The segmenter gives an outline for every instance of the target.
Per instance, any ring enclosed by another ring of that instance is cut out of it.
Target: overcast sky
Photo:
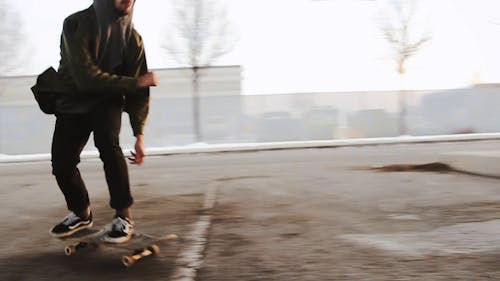
[[[400,82],[394,68],[389,46],[382,36],[377,20],[384,8],[384,0],[367,1],[363,0],[226,0],[228,12],[238,41],[234,51],[216,63],[220,65],[237,64],[243,67],[243,90],[245,94],[257,94],[320,91],[382,90],[400,88]],[[429,34],[433,39],[425,45],[420,53],[410,58],[405,87],[415,89],[430,89],[464,87],[474,82],[500,82],[500,15],[500,0],[419,0],[413,35],[419,36]],[[23,18],[23,28],[29,48],[24,57],[25,65],[17,74],[36,74],[50,65],[57,67],[59,52],[59,38],[63,19],[71,13],[89,6],[93,2],[89,0],[27,0],[11,1]],[[139,0],[134,15],[135,26],[142,35],[146,45],[148,61],[151,68],[178,67],[161,46],[166,40],[166,27],[170,18],[168,0]]]

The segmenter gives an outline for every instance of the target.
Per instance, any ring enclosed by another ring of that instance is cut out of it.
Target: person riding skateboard
[[[58,237],[65,237],[93,225],[93,221],[88,192],[77,167],[80,160],[80,154],[93,131],[94,142],[102,161],[110,196],[110,207],[116,211],[108,230],[105,240],[114,243],[126,242],[130,238],[134,228],[131,211],[133,200],[130,189],[128,170],[126,161],[119,143],[122,111],[126,111],[129,115],[130,122],[135,138],[135,153],[129,158],[132,164],[142,164],[144,160],[144,137],[143,132],[149,109],[149,87],[158,85],[158,79],[155,73],[148,71],[142,38],[132,25],[132,17],[135,0],[95,0],[89,8],[72,14],[64,20],[60,46],[61,57],[58,73],[62,80],[72,89],[71,93],[59,95],[56,100],[56,120],[52,143],[52,172],[64,197],[70,213],[49,231],[52,235]]]

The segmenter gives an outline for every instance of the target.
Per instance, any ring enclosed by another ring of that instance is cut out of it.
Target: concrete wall
[[[43,153],[50,152],[51,139],[55,120],[54,116],[43,114],[39,109],[29,88],[35,84],[36,76],[23,76],[21,77],[0,77],[0,154],[12,154]],[[146,130],[148,146],[159,146],[182,145],[193,142],[193,127],[191,70],[184,68],[176,69],[160,69],[156,70],[161,82],[159,86],[151,89],[151,107]],[[231,139],[233,135],[237,135],[238,121],[242,111],[241,98],[241,68],[236,66],[206,68],[200,69],[200,90],[202,97],[200,104],[202,131],[207,141],[214,141],[223,142]],[[123,147],[132,147],[134,140],[129,124],[128,115],[123,114],[121,141]],[[91,140],[85,149],[89,150],[95,150]]]
[[[399,134],[398,127],[399,118],[398,91],[373,92],[311,93],[268,95],[241,95],[241,68],[237,66],[204,69],[200,84],[200,113],[203,143],[224,143],[311,140],[323,140],[345,138],[395,136]],[[403,91],[407,106],[407,114],[404,121],[409,135],[424,135],[466,133],[500,132],[500,112],[497,108],[500,104],[500,85],[479,85],[468,88],[440,91]],[[29,87],[34,84],[35,77],[0,78],[0,154],[49,153],[54,117],[42,113],[34,102]],[[158,71],[162,85],[153,89],[150,115],[146,129],[147,146],[152,147],[186,145],[194,142],[191,82],[190,69],[167,69]],[[128,124],[128,116],[124,113],[121,139],[123,148],[132,147],[134,139]],[[94,150],[92,140],[86,149]]]

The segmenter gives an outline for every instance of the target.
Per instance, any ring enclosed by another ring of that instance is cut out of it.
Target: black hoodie
[[[98,105],[110,99],[125,99],[125,110],[129,113],[131,125],[135,136],[142,133],[149,110],[149,88],[140,89],[136,87],[137,77],[148,72],[142,38],[132,26],[131,21],[110,21],[111,17],[103,17],[99,21],[94,5],[98,2],[107,2],[112,4],[113,0],[96,1],[89,8],[71,15],[65,19],[61,39],[61,58],[58,72],[73,90],[70,94],[59,96],[56,102],[57,112],[66,113],[85,113],[89,112]],[[100,31],[110,25],[113,32],[109,32],[107,36]],[[116,57],[112,54],[122,54]]]

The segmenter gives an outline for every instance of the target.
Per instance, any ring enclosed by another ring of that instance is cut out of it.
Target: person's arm
[[[145,51],[142,39],[134,29],[132,37],[130,40],[126,56],[126,60],[127,74],[134,77],[138,77],[138,88],[134,94],[125,94],[125,106],[124,111],[128,113],[131,127],[135,136],[144,134],[144,128],[149,112],[150,86],[154,86],[158,83],[156,75],[148,70],[145,54]]]
[[[102,71],[93,59],[89,50],[89,42],[91,34],[90,29],[90,25],[83,20],[76,18],[67,18],[64,23],[61,41],[63,51],[66,59],[66,65],[74,81],[79,92],[87,94],[102,94],[133,93],[137,91],[137,77],[121,76]]]
[[[126,57],[128,67],[131,75],[138,78],[137,84],[139,88],[137,94],[133,94],[125,95],[125,110],[129,115],[130,122],[135,138],[136,136],[135,153],[132,151],[132,157],[129,158],[132,164],[143,164],[145,154],[144,137],[144,128],[149,111],[150,86],[156,86],[158,83],[158,78],[153,72],[149,72],[148,70],[142,38],[134,30]]]
[[[136,164],[141,165],[144,161],[145,154],[144,135],[140,134],[136,135],[136,139],[135,148],[134,146],[135,152],[131,150],[132,157],[127,158],[131,161],[131,164]]]

